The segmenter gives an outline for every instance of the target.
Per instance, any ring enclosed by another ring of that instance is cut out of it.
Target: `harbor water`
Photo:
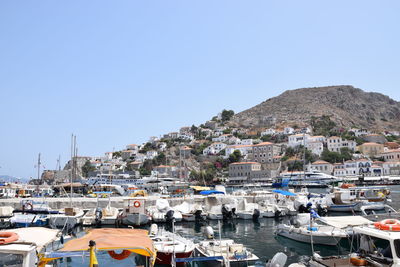
[[[259,257],[261,261],[265,262],[273,257],[278,252],[284,252],[288,257],[287,264],[306,260],[312,253],[311,245],[288,239],[274,234],[276,226],[281,223],[290,221],[288,216],[282,218],[261,218],[257,223],[250,220],[243,220],[237,219],[229,223],[220,223],[221,234],[223,238],[233,239],[238,243],[242,243]],[[206,225],[186,222],[181,222],[175,224],[175,231],[183,236],[191,239],[195,242],[204,239],[203,230]],[[114,260],[105,252],[98,252],[98,258],[100,266],[128,266],[143,265],[140,259],[134,255],[123,261]],[[324,256],[348,253],[349,249],[348,242],[341,242],[339,246],[314,246],[314,250]],[[88,266],[88,258],[72,258],[74,259],[63,260],[58,262],[59,266]],[[400,186],[390,186],[392,202],[390,205],[397,210],[400,208]],[[219,226],[218,221],[209,221],[208,225],[212,226],[215,232],[216,239],[219,239]],[[349,213],[330,213],[329,216],[342,215],[352,215]],[[325,189],[313,189],[309,191],[320,193],[325,192]],[[159,229],[165,229],[169,227],[164,224],[159,224]],[[78,235],[83,234],[78,232]]]

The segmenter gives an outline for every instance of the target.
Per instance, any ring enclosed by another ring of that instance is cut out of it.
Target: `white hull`
[[[207,215],[207,219],[212,220],[221,220],[223,219],[223,215],[221,214],[216,214],[210,213],[208,214]]]
[[[336,235],[333,230],[324,232],[318,231],[310,231],[306,230],[306,227],[294,228],[296,227],[285,225],[279,225],[276,234],[301,242],[311,244],[311,240],[315,244],[334,246],[338,244],[341,238],[345,237],[345,234],[340,232],[336,231]]]

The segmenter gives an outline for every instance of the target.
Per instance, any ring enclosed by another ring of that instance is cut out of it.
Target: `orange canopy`
[[[93,229],[89,230],[88,234],[80,238],[71,240],[66,243],[63,248],[59,250],[60,252],[73,251],[83,251],[88,250],[89,242],[91,240],[95,241],[97,250],[115,250],[122,249],[129,250],[135,253],[149,257],[155,257],[156,252],[153,246],[153,241],[149,238],[147,230],[137,229],[125,229],[105,228],[100,229]]]

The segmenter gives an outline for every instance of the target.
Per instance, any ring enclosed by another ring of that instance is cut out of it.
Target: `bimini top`
[[[201,195],[205,195],[218,194],[225,194],[224,192],[215,190],[204,190],[200,192]]]
[[[33,245],[36,246],[36,251],[39,252],[52,242],[58,239],[59,235],[59,230],[45,228],[43,227],[27,227],[29,228],[8,229],[4,231],[0,231],[0,233],[5,232],[15,232],[18,236],[18,240],[3,246],[0,246],[0,251],[5,249],[10,250],[24,250],[23,247],[29,247]]]
[[[103,250],[107,251],[118,250],[127,250],[131,252],[151,258],[153,264],[156,258],[156,251],[153,245],[153,241],[149,238],[147,230],[137,229],[126,229],[105,228],[101,229],[92,229],[83,237],[66,242],[63,248],[57,251],[46,253],[41,259],[40,266],[44,266],[48,262],[58,258],[67,257],[80,257],[88,255],[89,241],[95,241],[97,250]]]
[[[137,229],[126,229],[104,228],[102,229],[92,229],[84,236],[80,238],[71,240],[66,243],[63,248],[59,250],[59,252],[82,251],[88,250],[88,245],[90,240],[96,241],[96,250],[114,250],[125,249],[138,254],[149,257],[155,256],[156,252],[153,246],[153,241],[149,238],[147,230]]]
[[[296,196],[296,194],[288,191],[282,190],[273,190],[272,192],[281,194],[287,196]]]

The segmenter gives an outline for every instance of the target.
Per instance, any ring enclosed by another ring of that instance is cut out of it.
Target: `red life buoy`
[[[132,251],[126,250],[124,250],[120,253],[119,254],[114,251],[107,251],[110,256],[114,259],[118,260],[122,260],[125,259],[130,256],[131,252]]]
[[[134,207],[138,208],[139,206],[140,208],[140,202],[138,201],[134,201],[134,205],[133,203]]]
[[[18,234],[13,232],[0,232],[0,245],[9,243],[17,241],[19,238]]]
[[[395,219],[386,219],[379,222],[375,222],[374,224],[375,228],[380,229],[378,230],[395,231],[400,231],[400,221]]]
[[[359,257],[351,257],[350,259],[350,263],[352,263],[352,265],[357,266],[365,266],[367,265],[367,261],[366,260]]]

